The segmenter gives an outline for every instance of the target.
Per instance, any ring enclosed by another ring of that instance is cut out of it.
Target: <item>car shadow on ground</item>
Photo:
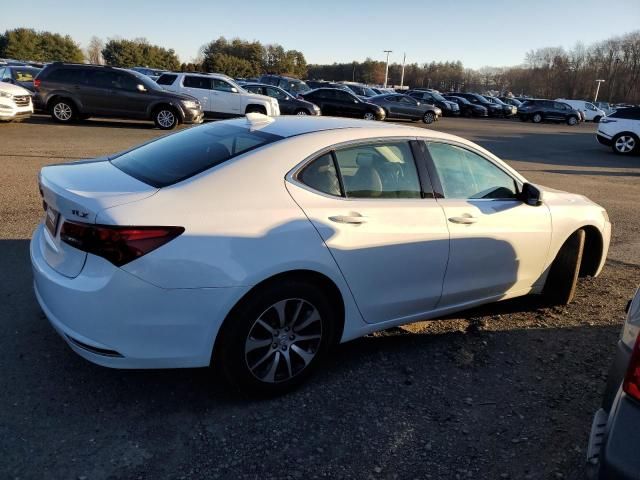
[[[129,129],[157,129],[152,121],[146,121],[142,120],[138,121],[128,120],[96,118],[91,118],[84,120],[76,120],[68,124],[63,124],[54,122],[49,115],[43,114],[36,114],[29,118],[22,121],[22,123],[37,124],[49,124],[69,126],[84,128],[106,128]],[[183,128],[182,125],[176,128]]]
[[[0,240],[0,267],[13,275],[0,277],[0,315],[5,319],[0,328],[3,355],[0,359],[0,451],[4,459],[0,472],[8,477],[71,478],[216,478],[300,478],[313,475],[337,478],[501,478],[582,478],[584,453],[591,417],[597,407],[619,326],[583,324],[563,327],[548,318],[572,310],[541,309],[537,298],[527,297],[485,306],[443,320],[428,322],[433,329],[414,334],[399,328],[358,339],[337,347],[318,374],[299,389],[283,397],[255,400],[232,392],[207,369],[139,371],[113,370],[93,365],[74,354],[48,324],[32,293],[27,240]],[[468,328],[479,315],[488,322]]]

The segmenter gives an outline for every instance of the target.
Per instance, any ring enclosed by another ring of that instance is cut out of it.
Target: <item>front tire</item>
[[[593,123],[599,123],[601,119],[601,117],[599,116],[597,116],[593,118]]]
[[[225,321],[216,344],[218,351],[214,353],[214,364],[220,368],[228,382],[245,392],[263,395],[275,395],[285,393],[302,383],[317,367],[327,352],[334,338],[336,315],[326,294],[315,284],[305,281],[286,280],[267,284],[249,295],[231,313]]]
[[[579,122],[578,118],[577,117],[572,115],[568,117],[566,123],[570,126],[574,126],[578,124]]]
[[[621,155],[630,155],[638,150],[638,146],[639,140],[636,136],[630,133],[622,133],[615,136],[612,140],[612,148],[615,153]]]
[[[430,124],[434,122],[435,121],[435,117],[434,113],[430,112],[426,112],[423,117],[423,119],[422,119],[425,124]]]
[[[77,114],[75,106],[72,102],[66,99],[58,99],[53,102],[50,108],[51,115],[54,121],[61,123],[70,123],[73,121]]]
[[[571,303],[574,298],[583,254],[586,234],[584,230],[580,229],[573,233],[561,248],[552,264],[544,287],[543,294],[548,302],[552,305],[565,305]]]
[[[295,111],[295,115],[298,116],[307,116],[311,114],[305,109],[299,109]]]
[[[153,117],[156,127],[162,130],[170,130],[176,127],[178,123],[178,117],[174,109],[167,107],[161,107],[156,110]]]

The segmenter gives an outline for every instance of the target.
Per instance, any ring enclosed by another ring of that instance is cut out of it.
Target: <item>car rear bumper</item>
[[[83,271],[75,278],[64,277],[47,264],[38,247],[39,237],[44,231],[40,224],[34,233],[30,250],[36,298],[53,327],[76,353],[93,363],[114,368],[166,368],[207,366],[210,361],[213,343],[219,328],[231,308],[249,287],[165,289],[157,287],[93,255],[88,255]]]

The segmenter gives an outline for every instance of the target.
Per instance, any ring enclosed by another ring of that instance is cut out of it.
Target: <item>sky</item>
[[[368,57],[384,61],[384,50],[392,50],[390,62],[401,63],[405,52],[409,63],[461,60],[465,67],[508,66],[523,63],[527,51],[548,46],[573,47],[578,41],[587,44],[640,29],[640,0],[458,0],[454,1],[328,0],[305,1],[255,0],[218,1],[214,0],[104,0],[23,0],[2,2],[0,10],[0,32],[17,27],[26,27],[71,35],[84,49],[93,35],[104,39],[145,37],[152,43],[175,50],[182,62],[192,61],[202,45],[221,36],[281,44],[284,48],[303,51],[308,63],[324,63],[361,61]]]

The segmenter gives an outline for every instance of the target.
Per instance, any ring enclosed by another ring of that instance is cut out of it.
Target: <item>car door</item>
[[[519,183],[510,173],[484,155],[465,146],[441,141],[429,141],[428,146],[428,163],[434,187],[439,194],[438,202],[444,210],[450,234],[450,253],[440,306],[447,307],[489,299],[501,298],[509,294],[526,293],[540,284],[551,238],[551,219],[549,210],[546,205],[530,206],[517,199]]]
[[[278,102],[280,108],[281,114],[293,114],[295,111],[297,106],[295,100],[291,97],[283,90],[276,87],[265,87],[266,95],[276,99]]]
[[[79,98],[83,111],[88,114],[111,116],[115,116],[117,112],[116,104],[113,100],[115,95],[111,93],[113,85],[116,79],[116,72],[109,69],[97,69],[84,72],[79,70],[70,70],[65,79],[69,79],[73,78],[73,85],[68,87],[73,89],[74,94]],[[83,72],[84,74],[84,81],[81,80]],[[76,81],[79,76],[80,81]]]
[[[182,92],[197,98],[202,108],[203,112],[208,113],[212,113],[214,110],[212,103],[212,90],[213,86],[212,79],[210,78],[198,75],[185,75],[182,80]]]
[[[356,97],[356,96],[345,91],[337,90],[334,92],[336,105],[337,109],[341,112],[341,116],[360,117],[364,114],[365,110],[363,106],[363,102]]]
[[[216,113],[222,114],[225,116],[230,116],[243,115],[244,113],[242,106],[242,99],[240,94],[234,86],[224,80],[214,78],[211,94],[211,98],[212,110]]]
[[[422,110],[415,99],[401,94],[398,98],[398,105],[403,118],[408,119],[417,119],[422,118]]]
[[[409,140],[387,139],[379,141],[370,140],[322,153],[299,171],[289,176],[287,186],[292,196],[319,232],[342,272],[366,322],[376,323],[403,318],[409,319],[434,309],[440,297],[449,251],[449,236],[443,210],[434,198],[426,172],[419,176]]]

